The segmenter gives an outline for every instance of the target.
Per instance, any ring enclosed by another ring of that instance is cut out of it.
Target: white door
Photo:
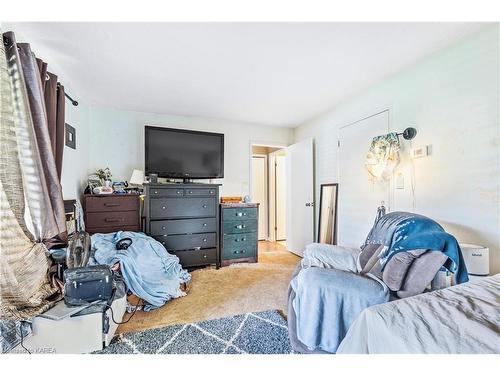
[[[259,203],[258,238],[260,240],[265,240],[267,237],[267,170],[267,161],[265,156],[252,156],[252,202]]]
[[[368,150],[373,137],[388,133],[389,129],[389,111],[385,111],[351,124],[340,129],[339,140],[339,177],[338,244],[345,246],[358,247],[363,244],[369,231],[373,225],[378,207],[383,200],[387,208],[389,206],[390,187],[388,183],[374,183],[369,180],[368,173],[365,168],[365,161]]]
[[[276,227],[275,231],[276,235],[276,240],[279,241],[286,240],[286,155],[276,155],[275,167],[276,191],[275,190],[276,195],[275,199],[276,209]]]
[[[286,163],[286,185],[287,217],[286,233],[287,237],[286,242],[288,250],[298,255],[302,255],[306,245],[313,242],[314,238],[314,204],[313,157],[313,139],[306,139],[287,148]]]

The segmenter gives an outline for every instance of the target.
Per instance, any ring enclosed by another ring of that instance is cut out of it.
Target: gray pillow
[[[399,291],[404,282],[406,275],[415,259],[421,255],[427,250],[412,250],[410,251],[405,251],[397,253],[391,257],[391,258],[384,267],[382,279],[389,289],[393,291]]]
[[[431,282],[441,267],[447,259],[446,255],[439,251],[427,251],[426,253],[414,260],[406,275],[403,285],[397,293],[398,297],[404,298],[416,295],[422,293]]]
[[[377,244],[369,244],[365,246],[364,246],[360,254],[359,255],[359,263],[362,269],[364,270],[366,265],[368,262],[372,257],[377,250],[379,250],[378,253],[379,253],[382,246],[383,245]]]

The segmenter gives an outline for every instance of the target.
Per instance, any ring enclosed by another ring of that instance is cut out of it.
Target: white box
[[[24,346],[32,353],[59,353],[72,354],[89,353],[102,349],[109,344],[118,326],[113,321],[111,317],[111,311],[109,308],[106,313],[109,320],[109,330],[107,334],[103,334],[103,312],[93,313],[81,316],[69,317],[59,320],[52,320],[40,317],[35,317],[32,326],[32,334],[24,339]],[[115,299],[111,305],[114,313],[114,318],[117,322],[121,321],[126,309],[126,294],[121,298]]]
[[[462,243],[461,242],[460,246],[467,269],[469,274],[483,276],[489,275],[489,249],[485,247],[478,245]]]

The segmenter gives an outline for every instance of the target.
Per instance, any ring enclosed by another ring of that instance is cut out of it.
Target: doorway
[[[253,144],[251,156],[251,194],[253,202],[259,203],[259,221],[258,230],[259,248],[266,252],[269,249],[284,248],[286,239],[286,149],[282,147],[271,146],[267,145]]]

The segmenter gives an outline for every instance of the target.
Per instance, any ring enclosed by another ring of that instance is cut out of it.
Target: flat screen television
[[[146,174],[155,173],[160,177],[169,178],[181,178],[185,180],[194,179],[223,178],[224,174],[224,134],[158,127],[145,126],[145,170]]]

